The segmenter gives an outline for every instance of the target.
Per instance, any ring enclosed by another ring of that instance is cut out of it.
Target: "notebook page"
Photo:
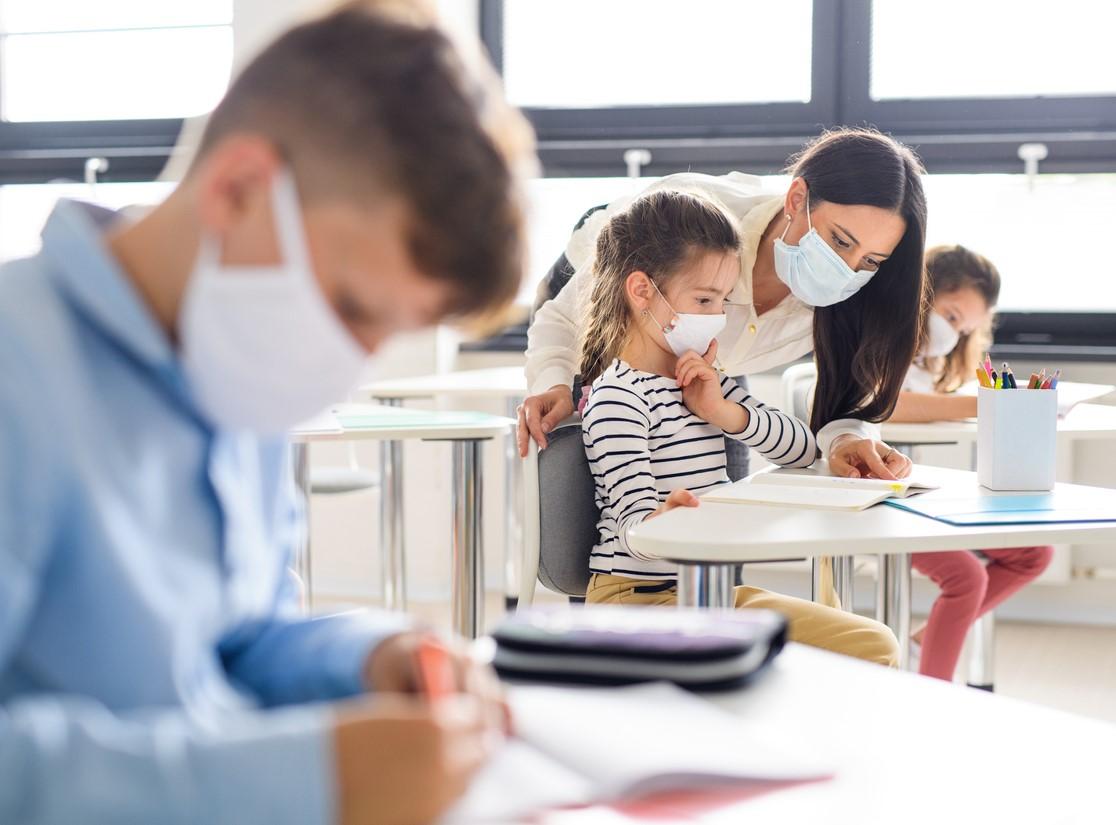
[[[780,484],[757,484],[743,480],[730,484],[716,487],[701,496],[702,500],[715,502],[854,511],[864,509],[885,500],[892,494],[886,490],[840,487],[826,487]]]
[[[620,688],[602,689],[534,687],[513,688],[510,695],[519,734],[536,748],[594,780],[600,799],[613,799],[637,793],[700,787],[723,782],[804,780],[830,776],[833,770],[812,753],[795,753],[782,746],[776,732],[765,731],[758,725],[738,718],[672,685],[660,683]]]
[[[490,762],[476,775],[464,797],[439,821],[440,825],[490,825],[502,822],[517,822],[538,811],[568,806],[589,804],[597,799],[596,783],[585,776],[565,766],[521,739],[508,739]]]
[[[800,472],[789,470],[776,470],[754,474],[750,479],[752,483],[765,485],[772,484],[812,488],[835,488],[878,491],[900,496],[908,495],[912,491],[936,490],[939,486],[915,477],[895,480],[860,478],[847,478],[808,471]]]

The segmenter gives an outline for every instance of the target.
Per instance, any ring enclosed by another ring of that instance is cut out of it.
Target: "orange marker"
[[[423,692],[433,703],[452,695],[457,691],[453,669],[447,649],[434,638],[424,638],[419,644],[416,652],[417,664]]]

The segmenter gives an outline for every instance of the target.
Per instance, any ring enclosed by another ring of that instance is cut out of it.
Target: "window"
[[[669,0],[570,0],[543,3],[515,0],[481,0],[481,31],[495,64],[502,70],[510,99],[525,109],[543,139],[702,138],[756,134],[779,130],[788,134],[804,134],[832,118],[833,50],[831,41],[817,38],[837,25],[837,3],[812,0],[782,0],[776,4],[757,0],[696,0],[683,4]],[[624,168],[618,162],[620,151],[609,154],[613,175]]]
[[[871,69],[871,95],[873,100],[952,98],[1018,98],[1116,95],[1116,62],[1112,56],[1112,35],[1116,28],[1116,6],[1091,0],[1061,0],[1049,14],[1023,4],[1009,8],[1001,4],[954,0],[935,0],[932,14],[925,14],[915,3],[878,0],[872,4]]]
[[[808,103],[811,98],[811,31],[812,3],[808,0],[784,0],[780,3],[695,0],[682,4],[674,0],[564,0],[560,3],[512,2],[505,4],[503,15],[503,71],[509,99],[518,106],[532,108],[596,108],[622,106],[717,105],[778,102]],[[747,74],[743,65],[779,67],[777,71]],[[779,29],[787,34],[778,38],[756,37],[755,32]]]
[[[37,0],[33,2],[4,1],[0,50],[0,112],[5,120],[17,122],[173,118],[206,113],[218,101],[228,82],[232,56],[231,3],[226,0],[201,0],[189,3],[150,3],[129,1],[86,3],[75,0]]]
[[[99,155],[110,159],[109,175],[117,179],[153,177],[165,160],[185,117],[207,113],[227,88],[232,62],[232,0],[97,0],[0,0],[0,180],[19,182],[47,181],[59,177],[80,179],[86,158]]]

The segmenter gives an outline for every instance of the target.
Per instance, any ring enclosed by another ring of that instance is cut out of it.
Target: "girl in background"
[[[932,310],[926,314],[922,348],[908,374],[891,421],[922,422],[971,418],[977,416],[977,397],[955,394],[960,385],[971,378],[990,340],[991,318],[1000,292],[1000,277],[994,265],[986,258],[961,246],[939,246],[927,251],[926,265],[932,292]],[[976,620],[1040,575],[1050,562],[1054,548],[1045,546],[981,551],[951,551],[913,554],[913,567],[931,579],[942,590],[931,610],[928,621],[912,635],[913,653],[920,655],[919,673],[951,681],[968,631]]]
[[[627,542],[629,530],[678,506],[698,507],[697,494],[727,482],[725,437],[742,442],[776,465],[808,467],[818,454],[815,437],[803,422],[761,404],[713,366],[717,351],[716,335],[725,327],[724,301],[740,278],[739,239],[728,215],[709,199],[670,190],[645,195],[611,218],[598,236],[579,372],[592,387],[583,416],[583,440],[596,485],[599,541],[590,558],[592,575],[586,596],[588,603],[673,605],[677,598],[677,565],[642,555]],[[892,632],[878,622],[822,605],[742,585],[735,590],[736,607],[764,607],[782,612],[790,621],[790,639],[891,666],[897,662],[897,644]]]

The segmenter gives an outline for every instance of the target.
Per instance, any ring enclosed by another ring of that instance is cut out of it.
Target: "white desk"
[[[957,444],[975,444],[977,432],[976,420],[921,423],[904,423],[884,422],[881,426],[883,440],[890,443],[910,445]],[[1063,419],[1059,419],[1057,428],[1059,443],[1064,444],[1080,441],[1116,439],[1116,406],[1095,404],[1079,404]]]
[[[359,392],[362,396],[393,405],[408,399],[441,398],[458,398],[462,397],[494,399],[504,403],[507,417],[517,418],[517,407],[527,394],[527,381],[522,367],[502,367],[433,374],[379,381],[361,387]],[[510,609],[514,606],[519,580],[517,564],[522,544],[522,461],[518,455],[514,438],[509,436],[505,451],[505,506],[506,510],[504,556],[505,599]],[[386,442],[383,448],[387,452],[393,448]]]
[[[1088,543],[1116,542],[1116,522],[1098,523],[957,527],[881,504],[863,511],[853,512],[710,502],[703,502],[698,508],[678,508],[634,527],[628,541],[641,552],[679,563],[679,604],[683,606],[731,607],[735,567],[744,562],[776,559],[877,553],[889,561],[881,573],[883,606],[880,617],[895,631],[905,656],[909,634],[910,596],[910,552],[991,549],[1067,542]],[[914,474],[941,484],[942,490],[923,494],[928,497],[953,495],[967,490],[984,495],[1003,495],[979,487],[973,472],[918,466]],[[1076,488],[1094,494],[1099,489],[1059,483],[1057,490],[1071,492]],[[1116,516],[1116,490],[1111,492]]]
[[[793,643],[750,688],[712,697],[715,704],[784,733],[787,747],[830,758],[838,767],[833,780],[787,787],[687,816],[684,808],[672,819],[636,815],[606,806],[546,815],[542,825],[633,825],[637,822],[687,822],[693,825],[779,825],[822,822],[837,825],[938,825],[942,823],[1036,825],[1084,825],[1112,821],[1111,762],[1116,749],[1116,725],[1094,720],[907,673],[894,671]],[[663,747],[669,747],[670,727],[663,719]]]
[[[396,448],[381,453],[380,543],[383,556],[384,602],[389,609],[405,609],[406,584],[401,441],[407,439],[453,442],[452,546],[453,550],[452,605],[454,630],[473,639],[483,630],[482,464],[480,460],[480,443],[507,432],[514,422],[506,418],[481,413],[412,411],[371,404],[346,404],[290,433],[295,451],[294,461],[300,489],[309,494],[309,461],[306,453],[308,444],[315,441],[379,440]],[[308,568],[308,539],[302,556]]]

